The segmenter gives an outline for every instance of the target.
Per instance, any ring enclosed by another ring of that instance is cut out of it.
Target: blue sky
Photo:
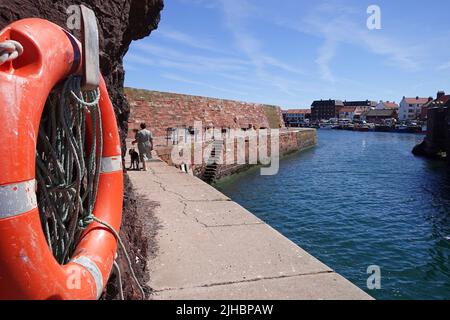
[[[279,105],[284,108],[300,108],[309,107],[314,99],[362,99],[400,101],[403,96],[434,96],[438,90],[450,90],[450,24],[448,17],[450,10],[450,0],[411,1],[401,0],[339,0],[319,1],[279,0],[166,0],[159,27],[150,37],[134,42],[125,58],[126,86],[148,89]],[[369,30],[366,25],[368,6],[374,4],[381,8],[381,30]]]

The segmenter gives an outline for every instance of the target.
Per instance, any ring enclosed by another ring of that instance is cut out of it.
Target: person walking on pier
[[[142,122],[140,126],[141,130],[136,133],[135,137],[135,141],[132,142],[133,145],[138,144],[138,148],[140,159],[143,165],[143,171],[147,171],[146,166],[146,160],[152,158],[151,153],[153,149],[153,137],[152,133],[148,130],[146,124]]]

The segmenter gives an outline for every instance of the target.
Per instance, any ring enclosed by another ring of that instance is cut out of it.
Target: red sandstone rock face
[[[74,4],[83,4],[95,11],[99,24],[101,55],[101,70],[107,84],[110,96],[113,102],[123,138],[125,138],[128,125],[129,106],[123,94],[124,75],[123,58],[128,50],[131,41],[140,39],[149,35],[158,25],[160,18],[160,12],[163,7],[163,0],[110,0],[106,1],[98,0],[0,0],[0,30],[12,22],[22,18],[35,17],[47,19],[65,28],[67,19],[66,8]]]
[[[131,107],[129,138],[133,138],[132,129],[138,129],[140,122],[146,122],[151,129],[155,136],[162,137],[166,135],[167,128],[177,128],[194,126],[194,121],[202,121],[204,128],[210,127],[221,128],[247,128],[251,126],[258,128],[278,128],[284,125],[280,108],[258,104],[185,95],[142,90],[130,89],[126,88],[125,92]]]

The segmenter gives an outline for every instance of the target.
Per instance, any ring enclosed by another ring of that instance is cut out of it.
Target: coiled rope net
[[[93,212],[96,199],[100,172],[100,164],[102,145],[102,129],[100,108],[98,108],[99,90],[81,93],[81,77],[70,77],[64,84],[61,90],[54,90],[48,99],[41,120],[36,158],[36,178],[38,185],[37,197],[41,220],[48,244],[59,264],[67,264],[83,232],[94,220]],[[86,146],[86,114],[89,114],[92,130],[90,146]]]
[[[82,92],[81,87],[81,76],[72,76],[66,80],[61,88],[56,88],[48,97],[41,120],[39,131],[39,137],[36,152],[36,178],[38,185],[37,196],[42,225],[49,246],[58,262],[63,265],[69,262],[83,232],[91,223],[95,221],[107,227],[114,235],[118,241],[127,262],[133,280],[144,300],[145,293],[136,276],[130,258],[118,233],[108,224],[100,220],[93,215],[94,206],[96,201],[101,166],[100,161],[103,147],[102,134],[101,112],[98,104],[100,97],[99,90]],[[119,285],[119,295],[123,299],[121,273],[115,261],[114,266],[117,273]],[[86,120],[90,121],[91,132],[88,147],[86,139]]]

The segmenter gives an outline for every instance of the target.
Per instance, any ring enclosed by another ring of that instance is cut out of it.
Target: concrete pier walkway
[[[217,299],[221,300],[252,299],[264,300],[269,299],[279,300],[290,299],[372,299],[367,294],[306,252],[246,210],[204,182],[192,176],[185,174],[161,161],[155,160],[148,162],[149,172],[128,172],[137,195],[160,204],[155,213],[161,225],[156,240],[159,246],[157,256],[149,261],[150,277],[149,286],[156,291],[152,299]]]

